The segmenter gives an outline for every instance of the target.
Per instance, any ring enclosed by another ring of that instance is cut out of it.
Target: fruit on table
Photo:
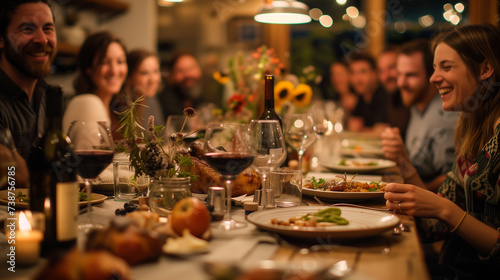
[[[180,237],[183,233],[184,229],[189,229],[190,233],[194,236],[201,238],[204,233],[209,229],[210,223],[210,215],[208,210],[204,203],[200,200],[196,198],[192,197],[186,197],[177,202],[174,206],[170,215],[171,225],[172,228]]]

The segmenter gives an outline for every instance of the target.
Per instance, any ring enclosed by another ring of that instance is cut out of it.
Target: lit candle
[[[15,237],[15,246],[16,262],[20,264],[32,264],[36,262],[39,258],[40,254],[40,244],[43,238],[42,232],[38,230],[32,230],[32,227],[26,216],[24,212],[21,212],[19,216],[19,225],[18,230]]]

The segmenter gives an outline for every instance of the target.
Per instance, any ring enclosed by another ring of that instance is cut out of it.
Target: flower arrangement
[[[318,84],[321,82],[321,77],[317,73],[315,67],[311,65],[304,68],[300,77],[293,75],[288,75],[282,80],[275,85],[275,104],[277,112],[283,115],[290,112],[301,112],[307,110],[311,102],[313,95],[313,89],[311,85]]]
[[[180,131],[168,139],[167,145],[163,145],[165,141],[161,135],[165,126],[158,126],[154,124],[154,117],[150,115],[146,132],[144,133],[144,128],[139,124],[138,119],[137,106],[145,106],[140,103],[143,97],[140,97],[131,104],[125,111],[117,113],[121,116],[119,130],[123,133],[124,139],[118,141],[114,144],[118,151],[124,152],[130,154],[130,164],[135,170],[135,177],[137,178],[145,174],[154,179],[162,178],[183,177],[191,177],[191,181],[197,179],[190,172],[193,164],[189,155],[186,155],[181,152],[181,147],[184,141],[184,137],[189,136],[182,133],[185,124],[188,118],[194,117],[196,114],[194,109],[190,107],[184,108],[184,124]]]
[[[246,57],[240,52],[234,57],[230,58],[228,63],[229,69],[228,73],[220,72],[215,72],[212,77],[220,83],[227,86],[231,94],[228,98],[226,103],[225,114],[222,109],[213,110],[215,115],[226,120],[234,120],[246,122],[258,117],[259,109],[263,104],[262,100],[263,92],[264,75],[270,74],[274,75],[277,82],[274,89],[275,99],[275,105],[278,113],[283,115],[289,112],[300,112],[306,110],[311,103],[313,92],[311,85],[317,84],[321,81],[321,77],[317,74],[316,69],[312,66],[305,67],[299,77],[291,74],[284,75],[284,67],[277,56],[274,50],[265,46],[261,46],[254,51],[251,55]]]
[[[265,46],[262,46],[253,51],[250,56],[246,56],[241,52],[237,53],[234,57],[230,58],[228,64],[229,68],[227,73],[219,72],[215,72],[213,76],[216,81],[228,87],[227,89],[231,94],[227,100],[226,105],[226,111],[223,116],[221,109],[213,113],[225,119],[236,120],[244,122],[248,122],[250,119],[258,117],[259,106],[261,102],[263,93],[263,79],[264,75],[271,74],[277,78],[281,77],[283,66],[280,62],[274,50]]]

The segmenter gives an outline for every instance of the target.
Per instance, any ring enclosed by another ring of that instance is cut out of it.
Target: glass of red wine
[[[235,229],[245,227],[247,223],[233,220],[231,216],[231,207],[232,187],[234,179],[244,170],[252,164],[254,157],[251,146],[249,135],[248,126],[244,124],[228,123],[214,123],[209,125],[205,133],[205,139],[203,147],[203,153],[205,161],[219,173],[221,174],[225,184],[227,197],[226,198],[226,208],[223,219],[220,224],[219,228],[226,231]]]
[[[109,123],[92,121],[87,122],[83,121],[73,121],[69,129],[68,135],[78,160],[77,167],[77,173],[83,178],[87,195],[87,200],[88,222],[79,225],[80,228],[89,229],[96,227],[92,220],[91,196],[92,192],[92,183],[103,170],[112,163],[114,154],[113,149],[113,143]]]

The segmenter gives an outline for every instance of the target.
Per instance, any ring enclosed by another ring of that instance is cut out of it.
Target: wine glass
[[[314,123],[311,114],[291,114],[286,116],[285,121],[286,125],[285,132],[285,139],[288,144],[298,152],[298,159],[299,169],[302,170],[302,159],[305,152],[316,140],[316,133],[314,127]]]
[[[175,139],[175,135],[180,132],[184,135],[184,145],[187,147],[192,143],[199,139],[199,133],[202,132],[203,128],[202,120],[197,116],[191,117],[193,118],[188,118],[184,115],[169,115],[167,119],[166,126],[166,134],[169,139]]]
[[[333,129],[333,125],[328,116],[325,109],[325,105],[321,102],[316,102],[318,103],[313,104],[310,110],[314,125],[314,129],[317,135],[320,137],[324,135],[330,135]]]
[[[328,140],[333,131],[334,127],[329,114],[327,112],[327,106],[329,106],[329,102],[326,102],[322,100],[317,100],[311,107],[310,111],[313,121],[314,125],[314,129],[316,133],[317,139],[312,155],[311,168],[317,168],[320,161],[327,161],[330,156],[330,144]]]
[[[96,178],[106,167],[112,163],[114,154],[113,149],[113,142],[110,129],[108,122],[98,122],[92,121],[88,122],[82,121],[73,121],[69,129],[68,135],[76,155],[79,162],[76,168],[79,175],[84,179],[87,196],[88,223],[83,224],[78,227],[88,230],[97,226],[92,223],[91,195],[92,183]]]
[[[251,147],[248,130],[248,126],[244,124],[228,123],[213,123],[208,126],[205,135],[205,139],[203,147],[203,155],[206,162],[222,175],[222,177],[225,182],[227,198],[226,197],[227,205],[224,217],[219,226],[220,229],[228,231],[237,228],[245,227],[247,223],[241,222],[237,222],[231,218],[231,197],[233,181],[240,173],[252,164],[254,157],[251,151]]]
[[[277,120],[252,120],[249,127],[252,150],[254,157],[253,166],[261,177],[265,202],[264,206],[275,206],[272,202],[272,194],[267,180],[270,172],[281,165],[285,160],[287,155],[285,142],[280,124]]]
[[[17,164],[15,152],[14,153],[15,148],[14,141],[13,141],[11,133],[9,129],[5,128],[6,129],[0,129],[0,189],[1,189],[8,184],[9,173],[12,174],[15,170],[11,169],[14,167],[15,168]]]

